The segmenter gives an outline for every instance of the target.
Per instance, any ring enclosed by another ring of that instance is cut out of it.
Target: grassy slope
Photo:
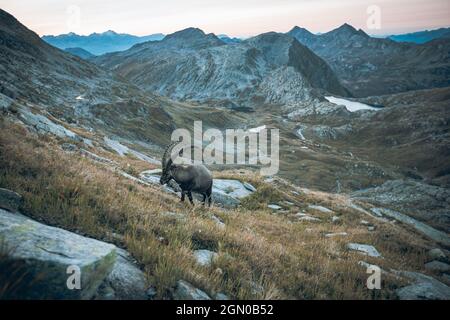
[[[393,290],[401,284],[400,280],[387,276],[383,276],[383,291],[368,291],[365,286],[366,270],[356,263],[360,260],[375,263],[383,267],[405,270],[422,270],[425,259],[425,246],[433,244],[412,232],[396,225],[370,221],[377,226],[377,232],[368,232],[365,226],[359,224],[360,219],[371,220],[346,206],[347,197],[317,192],[292,194],[293,186],[281,180],[273,184],[266,183],[257,176],[247,173],[221,172],[220,176],[233,177],[252,182],[259,191],[246,200],[241,208],[233,211],[225,211],[216,207],[209,209],[181,204],[176,197],[163,193],[158,186],[143,186],[120,176],[110,167],[93,162],[75,153],[67,154],[57,145],[63,142],[52,138],[38,137],[19,126],[2,120],[0,124],[2,133],[0,140],[0,186],[22,193],[25,201],[22,211],[38,220],[96,238],[112,242],[129,250],[140,263],[148,276],[149,283],[157,288],[158,298],[170,298],[172,289],[177,279],[185,279],[212,295],[217,292],[223,292],[234,298],[351,299],[394,298]],[[341,223],[332,225],[330,215],[312,211],[312,215],[322,218],[322,223],[298,222],[294,214],[307,208],[307,204],[322,204],[334,210],[341,218]],[[352,241],[374,245],[383,255],[384,259],[371,259],[346,250],[345,245]],[[198,267],[191,252],[199,248],[217,251],[220,255],[211,267]],[[135,159],[120,158],[108,153],[109,157],[120,162],[119,167],[133,167],[129,172],[137,172],[147,165]],[[287,200],[295,204],[285,205],[285,212],[274,215],[266,207],[267,202]],[[221,218],[226,224],[226,229],[221,229],[210,219],[213,214]],[[325,238],[325,232],[348,232],[348,237]],[[181,214],[180,218],[164,215],[168,211]],[[255,283],[265,288],[262,292],[255,291]]]

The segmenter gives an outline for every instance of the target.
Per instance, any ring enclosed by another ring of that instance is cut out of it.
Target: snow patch
[[[338,98],[331,96],[325,96],[325,100],[326,99],[331,103],[338,105],[344,105],[348,111],[353,112],[361,110],[372,110],[376,111],[381,109],[374,107],[373,107],[363,103],[351,101],[342,98]]]

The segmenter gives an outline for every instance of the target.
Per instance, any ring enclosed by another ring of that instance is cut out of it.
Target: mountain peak
[[[192,27],[187,28],[173,33],[166,36],[166,39],[185,39],[198,38],[205,37],[206,35],[201,29]]]
[[[347,23],[345,23],[333,31],[346,32],[354,33],[358,33],[358,32],[354,27]]]
[[[294,33],[299,34],[297,33],[302,33],[306,34],[313,35],[310,31],[305,28],[297,26],[295,26],[287,33],[291,34]]]
[[[191,27],[191,28],[184,29],[168,35],[162,40],[167,44],[184,47],[199,48],[207,47],[212,46],[222,45],[225,43],[212,33],[206,34],[200,29]]]

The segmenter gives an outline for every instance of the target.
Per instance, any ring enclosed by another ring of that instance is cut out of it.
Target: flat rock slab
[[[316,222],[320,222],[321,220],[318,218],[307,215],[305,216],[303,216],[298,219],[300,221]]]
[[[199,289],[194,287],[193,285],[183,280],[179,280],[174,291],[173,296],[174,300],[211,300],[211,299],[206,293]]]
[[[317,205],[309,205],[308,208],[310,209],[319,211],[325,213],[330,213],[328,214],[334,213],[333,211],[325,207]]]
[[[337,233],[329,233],[325,234],[325,237],[329,238],[342,236],[346,236],[349,234],[345,232],[339,232]]]
[[[7,257],[14,262],[25,266],[29,277],[35,281],[32,288],[25,288],[17,293],[19,299],[91,299],[98,288],[113,269],[116,259],[116,246],[89,238],[58,228],[47,226],[22,215],[8,212],[0,208],[0,236],[4,241],[7,248],[11,249]],[[67,273],[70,266],[74,266],[80,270],[81,286],[80,290],[70,290],[67,285],[68,277],[72,274]]]
[[[413,218],[399,212],[392,210],[384,208],[372,208],[372,212],[380,216],[386,216],[411,226],[420,232],[424,234],[433,240],[444,244],[450,247],[450,237],[445,233],[441,231],[437,230],[432,227]]]
[[[431,277],[420,273],[412,272],[400,271],[402,272],[396,272],[400,275],[411,279],[415,282],[412,284],[396,290],[396,293],[401,300],[450,300],[450,287]]]
[[[381,255],[376,249],[376,248],[370,245],[354,243],[349,243],[347,246],[349,250],[357,251],[358,252],[371,257],[381,257]]]
[[[17,212],[22,204],[23,200],[22,196],[15,192],[7,189],[1,188],[0,189],[0,208],[13,212]]]
[[[272,209],[273,210],[278,210],[282,209],[282,207],[276,204],[268,204],[268,208]]]

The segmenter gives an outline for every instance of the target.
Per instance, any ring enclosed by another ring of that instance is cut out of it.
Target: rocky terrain
[[[270,33],[232,44],[193,28],[169,35],[163,41],[139,43],[127,51],[95,57],[95,64],[50,46],[6,12],[0,11],[0,204],[0,271],[0,298],[101,299],[450,299],[449,180],[449,87],[356,98],[348,97],[349,93],[340,83],[338,71],[289,35]],[[211,166],[214,177],[212,208],[180,203],[178,185],[159,186],[161,153],[174,128],[191,128],[194,120],[202,120],[204,128],[257,128],[261,126],[280,128],[280,173],[272,177],[259,177],[257,167]],[[66,286],[67,268],[75,263],[82,271],[82,290],[72,291]],[[382,268],[382,290],[367,290],[367,268],[373,264]]]
[[[345,87],[355,96],[360,97],[403,92],[405,91],[449,86],[449,68],[450,58],[449,51],[450,43],[449,39],[441,38],[422,44],[398,42],[389,39],[375,38],[371,37],[361,30],[357,30],[347,23],[338,28],[320,35],[316,35],[303,28],[294,27],[289,33],[323,59],[330,65]]]
[[[227,44],[212,34],[205,35],[200,29],[190,28],[167,36],[161,41],[139,44],[126,51],[108,54],[92,59],[97,64],[127,79],[142,89],[179,100],[200,102],[226,106],[233,108],[250,107],[264,103],[273,105],[282,104],[293,104],[298,101],[311,100],[317,97],[316,90],[344,96],[348,93],[341,85],[329,66],[321,59],[290,36],[276,33],[263,34],[236,44]]]

